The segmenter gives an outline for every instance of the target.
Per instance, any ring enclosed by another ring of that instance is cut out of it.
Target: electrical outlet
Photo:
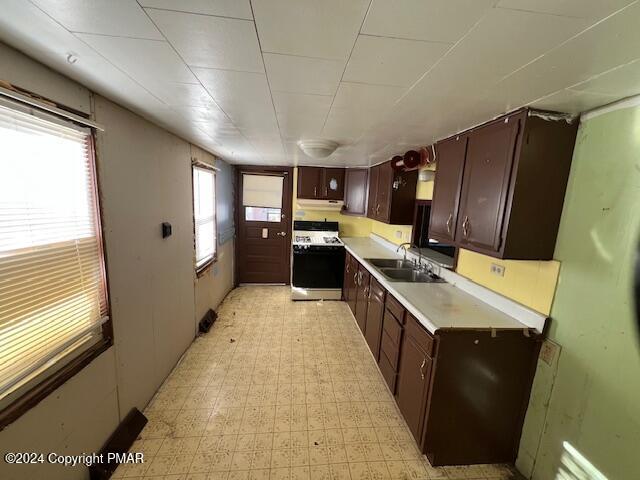
[[[490,268],[490,272],[495,275],[503,277],[505,272],[505,268],[504,266],[493,263],[492,263]]]
[[[542,344],[539,356],[539,358],[547,364],[551,366],[556,358],[557,353],[559,349],[559,345],[549,340],[545,340]]]
[[[407,241],[411,240],[410,239],[410,232],[405,232],[404,236],[404,240]]]
[[[403,238],[402,237],[402,231],[400,230],[396,230],[395,233],[395,237],[399,239]]]

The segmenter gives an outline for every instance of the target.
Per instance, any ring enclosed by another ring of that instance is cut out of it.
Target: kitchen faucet
[[[404,242],[397,247],[396,252],[397,253],[399,252],[402,247],[404,251],[404,253],[403,260],[406,260],[407,250],[407,246],[411,247],[411,243],[409,242]]]

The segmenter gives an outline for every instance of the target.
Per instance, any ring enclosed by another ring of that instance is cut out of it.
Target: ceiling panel
[[[197,80],[188,68],[168,43],[164,41],[129,38],[90,34],[75,34],[81,39],[109,61],[135,79],[142,82],[149,80],[155,81],[159,78],[171,82],[197,83]]]
[[[454,42],[458,40],[479,20],[491,9],[496,0],[401,0],[397,1],[381,0],[373,0],[361,33],[383,36],[409,39],[448,42]]]
[[[264,52],[342,60],[346,60],[351,50],[367,10],[369,0],[257,0],[253,0],[253,5],[256,24]]]
[[[590,93],[625,97],[637,94],[640,90],[640,59],[639,59],[624,65],[620,66],[575,85],[571,87],[572,90],[585,91]]]
[[[271,88],[274,91],[323,95],[334,95],[344,69],[345,62],[324,59],[265,53],[264,57],[265,65]]]
[[[538,108],[548,110],[576,114],[586,111],[605,104],[611,103],[619,98],[619,97],[565,89],[533,102],[532,105]]]
[[[193,69],[196,75],[220,107],[241,131],[246,128],[255,132],[262,123],[263,127],[262,133],[268,132],[273,133],[274,127],[277,135],[277,124],[271,96],[265,74],[211,69]]]
[[[249,0],[182,0],[178,1],[174,0],[139,0],[140,5],[144,7],[153,7],[163,9],[193,13],[228,17],[252,20],[253,18]]]
[[[356,82],[372,84],[399,86],[410,86],[441,57],[445,52],[451,48],[451,44],[410,40],[363,35],[359,35],[342,80],[349,82]]]
[[[421,80],[403,100],[403,106],[418,110],[423,102],[434,97],[445,98],[462,102],[481,97],[486,89],[490,88],[507,75],[537,58],[558,44],[583,30],[587,24],[584,20],[551,15],[501,9],[494,9],[460,42]]]
[[[224,112],[213,102],[206,106],[174,106],[174,109],[187,118],[194,122],[200,122],[216,124],[229,119]]]
[[[386,109],[392,106],[397,99],[407,90],[401,87],[342,82],[337,91],[332,108],[347,109],[357,112],[360,111],[368,111]]]
[[[284,138],[288,139],[298,140],[304,138],[317,137],[321,135],[323,126],[333,99],[332,96],[311,95],[274,92],[273,97],[281,133]]]
[[[501,81],[492,91],[490,95],[501,95],[510,104],[527,104],[537,99],[577,84],[609,70],[637,59],[640,51],[640,30],[637,25],[640,18],[640,3],[635,3],[623,11],[595,25],[578,36],[558,46],[543,56],[523,67]]]
[[[155,95],[166,104],[171,106],[194,107],[212,107],[216,104],[206,89],[201,84],[194,84],[171,82],[146,83],[148,90]]]
[[[528,0],[500,0],[497,5],[499,7],[518,9],[543,13],[576,17],[580,18],[597,19],[602,18],[632,3],[635,0]]]
[[[68,30],[74,32],[91,33],[152,39],[162,39],[161,35],[135,0],[121,0],[117,1],[109,0],[32,0],[34,3]]]
[[[145,10],[188,65],[199,67],[216,68],[252,72],[264,72],[263,65],[254,25],[251,21],[176,12],[166,10],[147,9]]]

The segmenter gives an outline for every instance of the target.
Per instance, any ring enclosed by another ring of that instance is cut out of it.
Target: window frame
[[[218,236],[217,213],[217,181],[216,168],[209,164],[193,159],[191,165],[192,197],[193,234],[194,250],[194,268],[197,278],[199,278],[208,272],[211,267],[217,262],[218,256]],[[197,267],[196,246],[197,241],[196,236],[197,234],[195,212],[195,195],[194,172],[196,168],[209,171],[213,174],[213,193],[214,195],[213,202],[214,246],[214,251],[212,256],[206,262]]]
[[[94,217],[96,228],[96,239],[102,262],[102,271],[107,320],[101,326],[102,338],[90,346],[77,352],[70,353],[66,359],[62,359],[51,367],[51,373],[42,372],[41,378],[34,379],[33,386],[28,383],[24,386],[25,390],[0,409],[0,431],[18,419],[82,370],[100,355],[113,346],[113,325],[106,247],[104,241],[104,231],[102,221],[103,213],[98,165],[99,161],[96,149],[95,127],[89,119],[89,115],[82,114],[74,111],[67,117],[62,114],[67,110],[56,104],[61,113],[43,110],[37,106],[24,102],[0,96],[0,98],[8,100],[16,104],[17,111],[22,108],[31,109],[36,117],[44,115],[89,129],[88,144],[88,152],[91,166],[90,173],[94,188],[95,202]],[[87,118],[87,124],[76,121],[72,117]]]

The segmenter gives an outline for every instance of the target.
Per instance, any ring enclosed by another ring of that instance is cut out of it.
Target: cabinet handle
[[[368,298],[370,298],[369,286],[366,286],[364,289],[364,296]]]
[[[347,263],[346,266],[346,272],[349,273],[350,271],[349,267],[349,263]]]
[[[379,203],[376,207],[376,214],[379,213],[380,207]]]
[[[421,379],[423,380],[425,379],[425,375],[424,370],[423,370],[426,364],[428,358],[424,357],[423,361],[420,367],[420,369]]]
[[[467,238],[469,234],[469,217],[467,216],[466,215],[462,225],[463,229],[463,234],[465,238]]]
[[[317,195],[317,187],[314,187],[314,197],[318,196]]]
[[[358,272],[355,272],[354,275],[354,283],[357,284],[358,282],[357,278],[358,274]]]
[[[453,219],[453,215],[451,212],[447,220],[446,225],[447,233],[450,234],[451,234],[451,224]]]

